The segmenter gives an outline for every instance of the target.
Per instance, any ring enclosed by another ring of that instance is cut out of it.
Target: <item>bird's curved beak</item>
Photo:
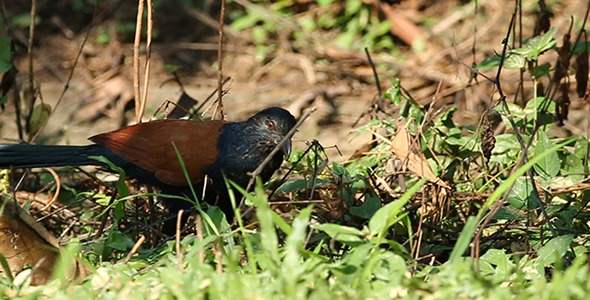
[[[291,151],[291,141],[290,139],[286,141],[282,147],[282,151],[284,155],[285,159],[288,159],[290,155]]]

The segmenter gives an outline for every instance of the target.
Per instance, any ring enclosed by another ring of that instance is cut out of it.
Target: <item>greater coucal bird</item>
[[[106,166],[91,157],[102,156],[124,170],[129,178],[135,178],[140,182],[160,188],[164,194],[190,194],[189,186],[173,145],[177,148],[184,162],[192,184],[197,188],[202,187],[206,174],[212,182],[204,200],[211,204],[217,204],[228,216],[233,216],[232,207],[227,194],[224,176],[245,188],[251,177],[250,173],[256,169],[295,125],[295,118],[286,110],[274,106],[261,111],[243,122],[175,120],[169,119],[141,123],[110,132],[97,135],[89,139],[96,144],[81,146],[38,145],[22,144],[0,144],[0,169],[92,165]],[[289,139],[279,152],[273,157],[260,174],[262,180],[267,181],[280,166],[284,156],[288,157],[291,150],[291,143]],[[167,201],[172,211],[182,207],[181,199],[175,202]]]

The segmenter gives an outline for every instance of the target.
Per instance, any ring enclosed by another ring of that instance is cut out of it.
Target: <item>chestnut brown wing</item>
[[[126,160],[154,174],[157,179],[166,184],[177,186],[187,186],[188,184],[172,144],[175,144],[184,161],[188,173],[192,183],[201,183],[205,175],[206,167],[216,161],[219,154],[217,144],[223,126],[226,122],[217,120],[213,121],[200,122],[187,120],[157,120],[149,122],[137,124],[114,131],[93,136],[90,140],[109,149]]]

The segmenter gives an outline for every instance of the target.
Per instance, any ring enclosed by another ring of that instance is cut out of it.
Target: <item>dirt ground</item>
[[[222,74],[230,79],[225,87],[227,91],[222,100],[228,120],[241,120],[262,108],[275,105],[290,109],[297,116],[305,109],[314,105],[317,110],[295,136],[294,149],[305,149],[308,142],[315,139],[327,148],[328,157],[334,161],[343,161],[370,139],[367,135],[352,139],[351,131],[369,120],[360,116],[370,108],[377,91],[372,72],[364,53],[334,47],[332,32],[320,32],[307,47],[295,51],[282,47],[266,59],[256,59],[254,46],[249,42],[250,32],[233,33],[227,30]],[[372,53],[384,90],[391,86],[390,79],[400,78],[403,85],[418,103],[459,107],[458,121],[476,125],[483,109],[494,103],[492,85],[481,77],[468,88],[469,70],[458,63],[458,59],[468,64],[481,61],[495,52],[500,52],[513,8],[513,1],[481,1],[476,15],[473,3],[464,4],[460,1],[402,1],[393,8],[412,23],[426,42],[424,51],[416,51],[397,36],[394,53]],[[35,142],[45,144],[85,144],[87,137],[133,123],[133,110],[128,103],[133,96],[132,69],[133,44],[129,41],[115,39],[105,44],[97,43],[101,32],[111,30],[115,25],[113,20],[107,19],[92,29],[77,64],[75,60],[88,27],[67,23],[66,12],[56,10],[54,15],[47,15],[36,34],[33,60],[34,78],[39,87],[42,100],[53,108],[52,116]],[[214,27],[201,24],[202,19],[182,13],[178,18],[182,17],[206,27],[209,33],[190,40],[173,35],[158,40],[153,44],[147,110],[144,119],[149,119],[166,100],[176,102],[183,92],[164,66],[169,64],[180,65],[180,80],[188,95],[202,103],[217,87],[217,69],[215,61],[217,47]],[[576,25],[581,22],[586,4],[581,1],[562,1],[551,4],[555,15],[550,25],[557,28],[556,37],[561,38],[570,25],[570,16],[574,17]],[[9,102],[0,114],[0,136],[4,142],[18,140],[13,104]],[[26,50],[21,48],[15,55],[15,64],[20,73],[17,82],[26,82],[28,65]],[[528,38],[534,26],[534,1],[524,1],[523,28],[530,28],[523,36]],[[506,69],[503,75],[505,92],[509,95],[516,90],[509,83],[520,74]],[[16,38],[26,44],[26,29],[16,29]],[[156,19],[156,28],[161,28],[166,20]],[[155,12],[163,17],[168,13],[163,9]],[[63,99],[58,101],[67,84]],[[68,79],[74,65],[73,78]],[[497,72],[491,69],[490,76]]]

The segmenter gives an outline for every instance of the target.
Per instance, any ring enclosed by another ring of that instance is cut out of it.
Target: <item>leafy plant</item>
[[[369,48],[375,51],[384,50],[392,50],[395,45],[389,31],[391,25],[388,20],[381,20],[374,10],[373,4],[358,0],[335,1],[331,0],[317,1],[317,5],[312,2],[305,5],[298,5],[289,0],[275,1],[271,4],[265,5],[268,1],[259,0],[251,2],[261,4],[243,7],[243,11],[238,10],[232,11],[232,17],[231,27],[238,31],[249,30],[252,42],[256,47],[257,57],[262,60],[269,54],[276,51],[280,44],[277,40],[284,39],[293,40],[292,45],[300,51],[310,46],[318,38],[317,31],[327,31],[337,32],[337,36],[334,40],[335,45],[343,49],[358,49]]]

